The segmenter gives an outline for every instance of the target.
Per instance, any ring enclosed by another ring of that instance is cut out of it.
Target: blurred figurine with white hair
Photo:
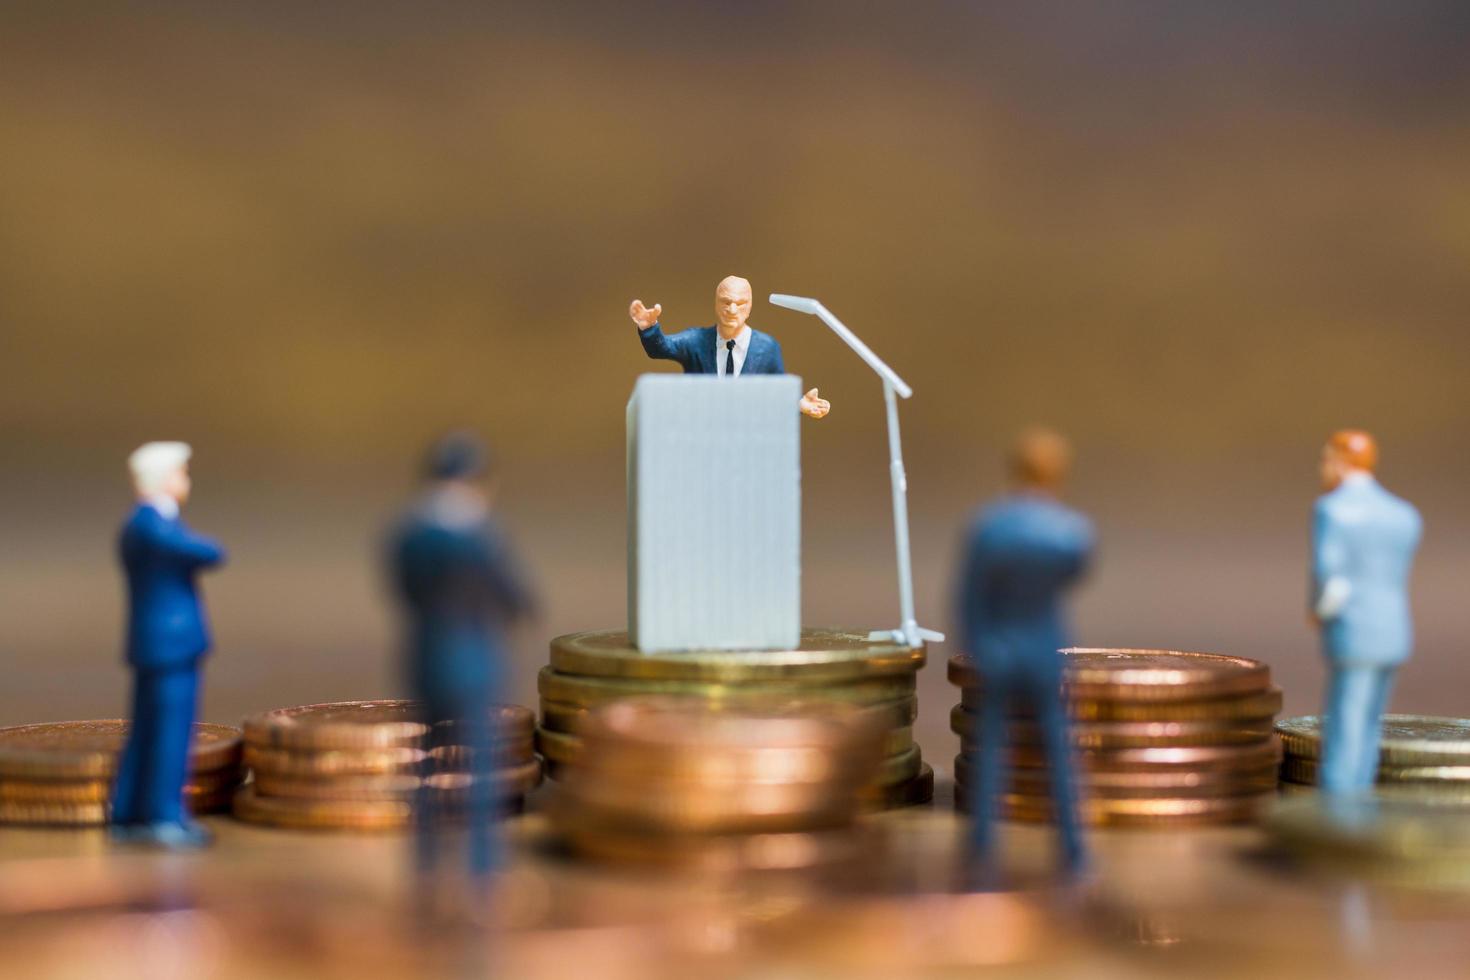
[[[179,442],[149,442],[128,457],[138,503],[120,533],[119,550],[129,592],[126,658],[134,673],[131,729],[113,790],[112,831],[117,839],[175,847],[200,847],[210,842],[209,832],[188,818],[184,797],[201,664],[211,642],[195,579],[199,571],[220,564],[226,556],[220,545],[191,531],[180,518],[180,509],[190,495],[189,445]]]

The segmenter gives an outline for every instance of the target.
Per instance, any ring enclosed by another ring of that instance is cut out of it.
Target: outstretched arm
[[[647,355],[653,359],[671,360],[687,367],[690,359],[689,343],[691,338],[687,336],[687,331],[668,336],[663,333],[658,321],[662,311],[661,304],[656,304],[650,309],[639,300],[635,299],[630,306],[630,317],[639,331],[640,340]]]

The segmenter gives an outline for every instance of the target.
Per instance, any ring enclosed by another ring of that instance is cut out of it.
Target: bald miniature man
[[[716,326],[691,328],[666,336],[660,327],[661,303],[648,308],[638,299],[633,300],[629,311],[649,358],[671,360],[680,364],[686,374],[708,374],[727,377],[756,374],[785,374],[780,346],[774,338],[748,326],[747,321],[752,305],[752,289],[748,280],[730,275],[719,283],[716,293]],[[815,386],[803,396],[799,404],[801,413],[813,418],[823,418],[830,410],[830,402],[820,398]]]
[[[1421,532],[1421,519],[1415,507],[1384,489],[1374,477],[1379,452],[1372,436],[1360,430],[1343,430],[1333,434],[1321,452],[1321,478],[1324,492],[1315,505],[1313,528],[1311,615],[1318,625],[1330,675],[1324,714],[1320,784],[1323,792],[1333,796],[1371,791],[1376,776],[1383,715],[1397,668],[1409,658],[1412,648],[1412,627],[1407,584]]]

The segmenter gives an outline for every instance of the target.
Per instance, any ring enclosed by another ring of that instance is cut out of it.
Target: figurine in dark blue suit
[[[1324,793],[1335,795],[1362,793],[1372,788],[1376,775],[1383,714],[1397,669],[1412,651],[1412,627],[1407,584],[1421,532],[1421,519],[1414,506],[1386,491],[1374,478],[1378,452],[1372,436],[1359,430],[1342,430],[1333,435],[1323,450],[1321,472],[1325,492],[1316,503],[1313,526],[1312,613],[1318,624],[1331,675],[1325,709],[1320,783]]]
[[[466,434],[453,434],[439,441],[430,452],[427,467],[428,490],[396,527],[390,543],[391,572],[406,615],[406,663],[409,683],[417,698],[424,702],[436,745],[452,743],[468,747],[472,779],[469,789],[468,827],[471,873],[480,881],[500,863],[493,825],[497,803],[493,781],[491,710],[504,688],[507,669],[506,628],[531,610],[534,603],[513,556],[490,514],[486,454],[479,442]],[[426,781],[416,800],[417,850],[421,872],[434,871],[445,815]]]
[[[1023,433],[1012,455],[1016,491],[990,504],[977,516],[967,536],[958,596],[960,649],[973,658],[984,687],[976,740],[978,753],[971,779],[971,855],[976,868],[991,865],[994,812],[1002,791],[1001,751],[1005,748],[1007,707],[1019,705],[1034,714],[1045,748],[1063,865],[1071,872],[1083,867],[1085,854],[1077,815],[1070,740],[1062,690],[1062,649],[1070,645],[1061,599],[1085,571],[1094,544],[1091,522],[1055,499],[1070,464],[1070,448],[1063,438],[1044,429]]]
[[[218,544],[191,531],[178,516],[192,489],[188,469],[191,447],[179,442],[153,442],[140,447],[128,459],[139,502],[121,532],[119,548],[129,590],[129,623],[125,655],[134,672],[132,723],[114,787],[111,817],[116,838],[177,847],[197,847],[209,843],[209,833],[187,817],[184,799],[201,664],[210,646],[210,635],[195,582],[198,572],[221,563],[226,555]]]
[[[671,335],[664,334],[658,321],[662,308],[660,303],[648,308],[638,299],[633,300],[629,311],[645,351],[650,358],[674,361],[680,364],[686,374],[706,374],[727,377],[760,374],[785,374],[780,344],[769,335],[749,327],[747,323],[753,300],[751,284],[743,278],[730,276],[720,282],[716,294],[717,325],[690,328]],[[830,410],[830,403],[820,398],[816,387],[802,397],[799,407],[802,413],[814,418],[823,418]]]

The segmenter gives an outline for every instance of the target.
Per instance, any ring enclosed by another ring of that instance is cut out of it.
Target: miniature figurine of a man
[[[957,598],[960,650],[972,657],[984,688],[975,741],[977,754],[970,780],[971,858],[975,869],[989,868],[993,861],[993,822],[1002,791],[1002,754],[1005,745],[1008,709],[1019,707],[1034,716],[1043,741],[1064,869],[1076,873],[1086,861],[1077,813],[1069,728],[1062,692],[1062,648],[1071,645],[1061,599],[1084,574],[1093,548],[1094,532],[1087,518],[1059,502],[1058,495],[1070,467],[1071,449],[1065,439],[1050,430],[1034,429],[1020,435],[1009,462],[1015,489],[982,510],[968,531]]]
[[[134,672],[131,729],[119,766],[112,802],[113,835],[119,839],[176,847],[202,847],[210,842],[209,832],[188,817],[184,797],[202,662],[212,642],[195,580],[199,572],[224,562],[225,552],[217,543],[190,530],[179,514],[190,494],[189,445],[179,442],[152,442],[139,447],[128,459],[138,503],[121,531],[119,546],[129,593],[126,657]]]
[[[785,373],[780,344],[769,335],[751,328],[747,323],[753,300],[751,284],[743,278],[729,275],[718,284],[716,292],[716,326],[690,328],[671,335],[664,334],[659,323],[661,303],[648,308],[638,299],[632,301],[629,311],[645,351],[650,358],[676,361],[687,374],[706,374],[732,378],[744,375]],[[799,403],[801,413],[813,418],[823,418],[830,410],[830,402],[820,398],[815,386],[804,394]]]
[[[498,803],[493,783],[494,755],[491,709],[504,689],[507,670],[507,627],[531,611],[534,601],[508,546],[491,515],[488,457],[478,439],[458,432],[443,438],[430,449],[425,470],[428,489],[397,525],[390,542],[391,575],[405,614],[407,680],[416,697],[424,703],[435,747],[450,743],[467,747],[471,774],[467,823],[471,875],[480,882],[499,865],[497,837],[492,826]],[[415,808],[419,868],[425,875],[434,872],[446,814],[427,778],[418,793]]]
[[[1322,495],[1316,502],[1313,525],[1312,614],[1318,625],[1330,675],[1324,715],[1320,784],[1324,794],[1343,795],[1370,791],[1376,776],[1383,715],[1397,668],[1409,658],[1412,648],[1412,625],[1407,585],[1421,532],[1421,519],[1415,507],[1385,490],[1374,478],[1379,453],[1373,436],[1357,429],[1334,432],[1323,449],[1321,460]]]

